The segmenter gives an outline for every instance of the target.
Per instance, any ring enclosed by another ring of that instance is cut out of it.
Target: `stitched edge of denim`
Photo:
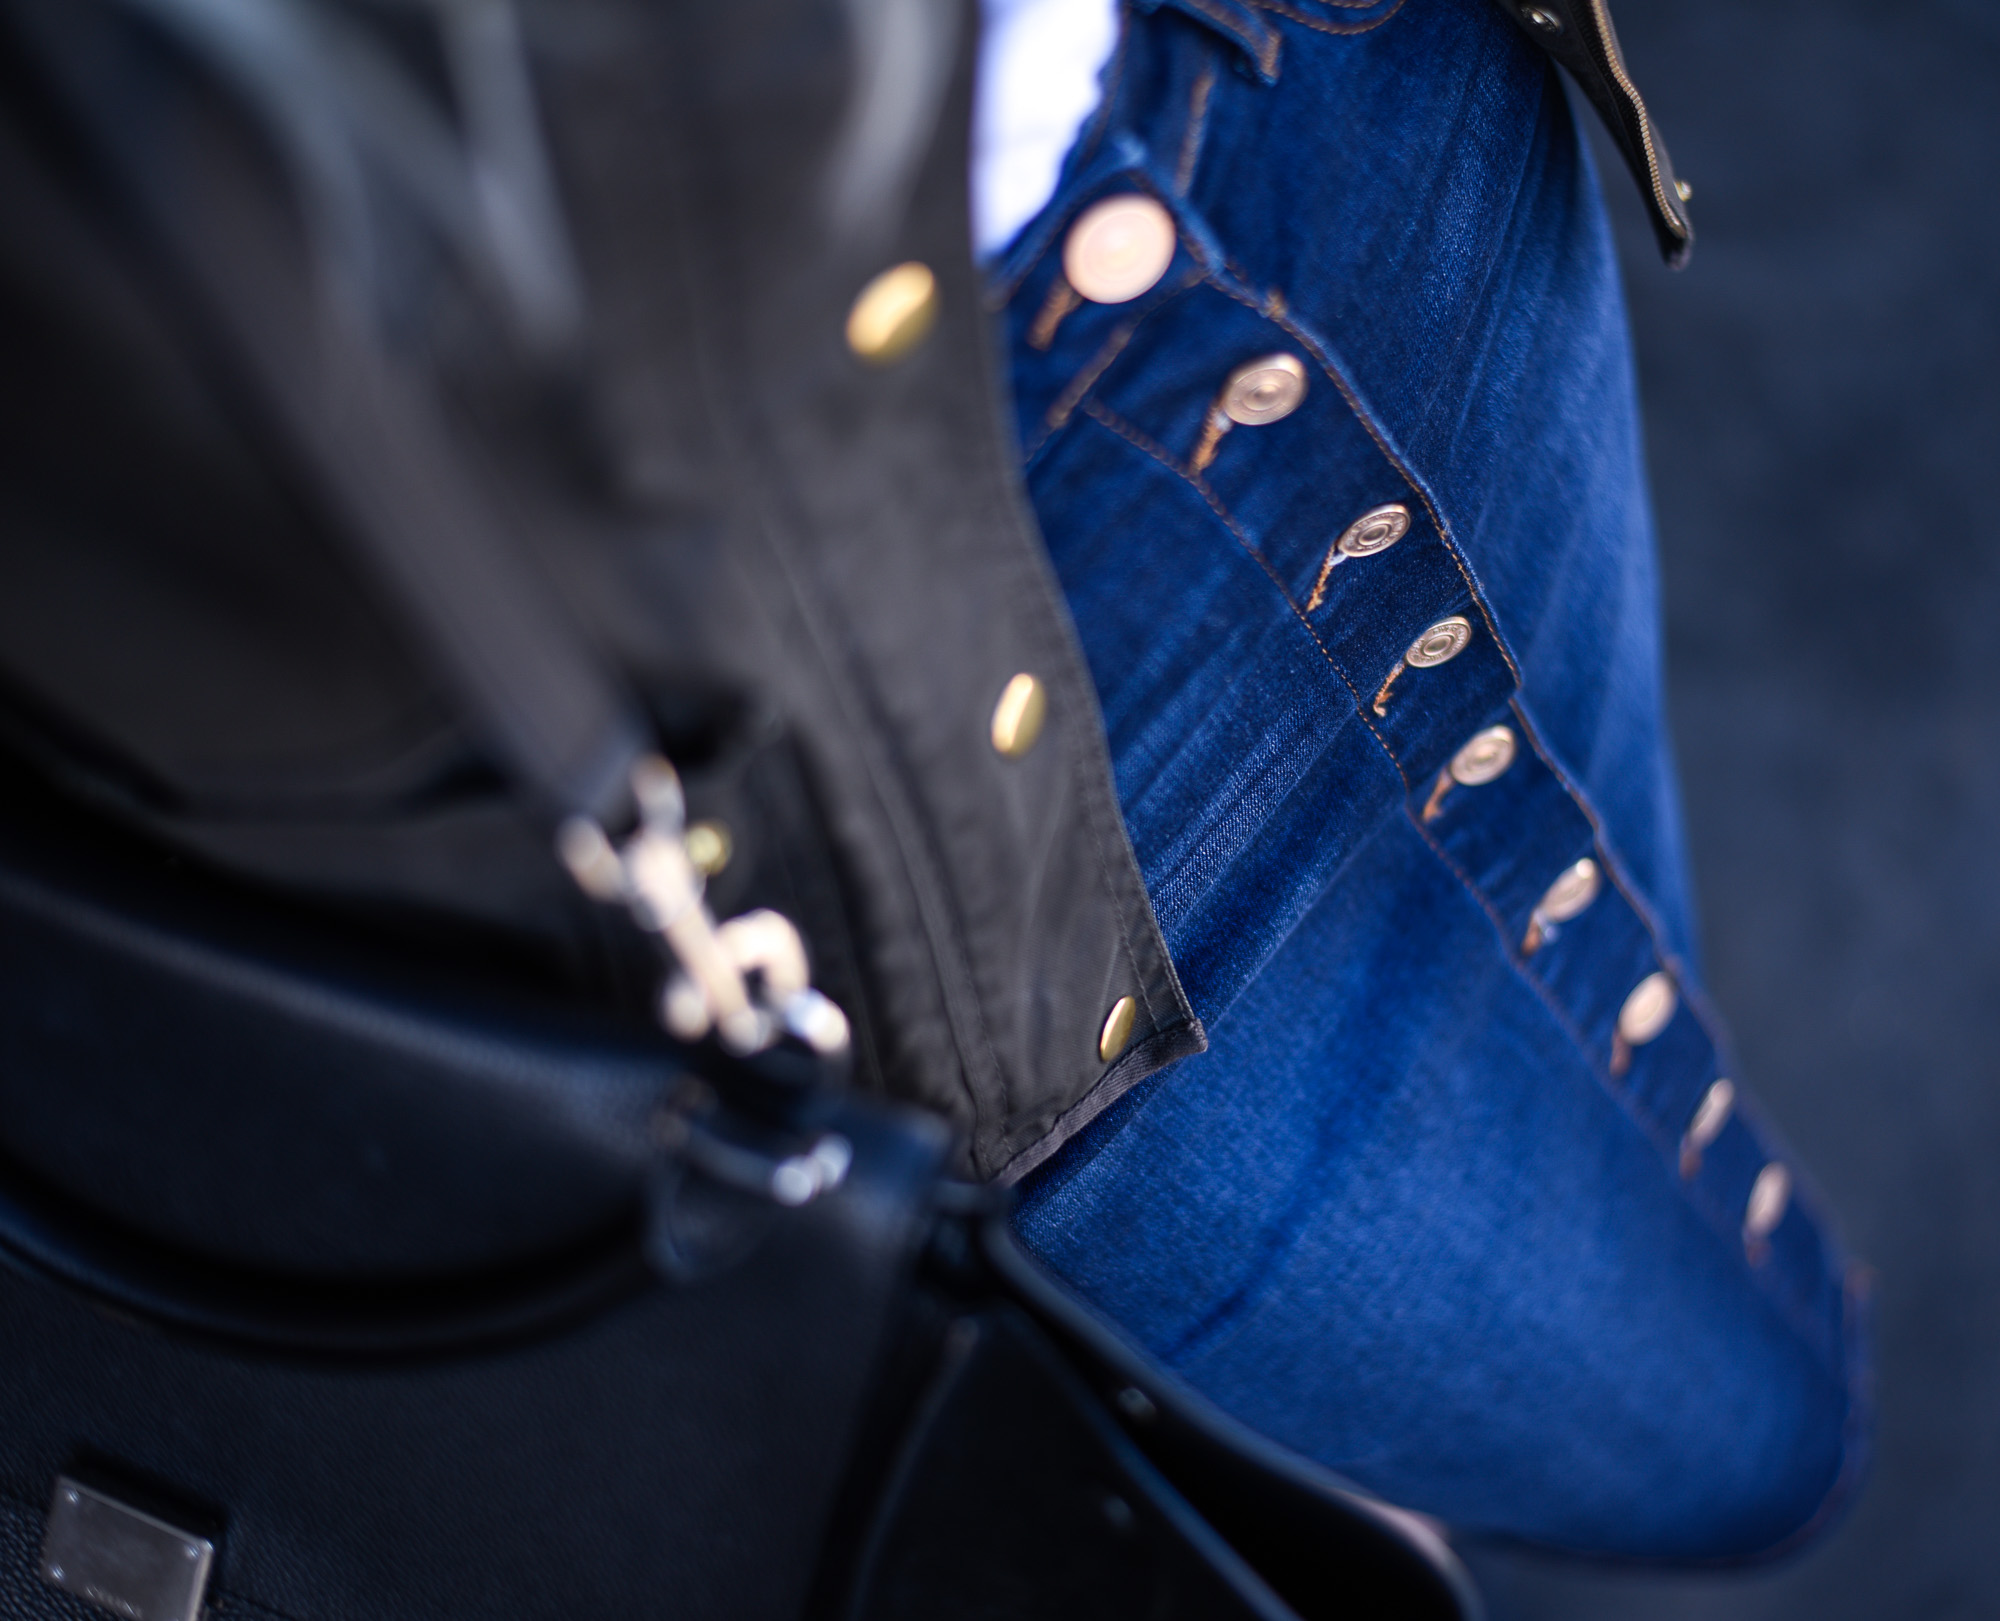
[[[1523,680],[1519,663],[1499,629],[1477,580],[1431,492],[1390,441],[1323,343],[1303,328],[1292,317],[1281,290],[1274,289],[1260,299],[1251,293],[1249,277],[1227,260],[1223,267],[1238,285],[1221,277],[1192,235],[1181,230],[1180,239],[1205,272],[1199,280],[1277,326],[1307,350],[1333,384],[1360,425],[1426,511],[1511,674],[1518,690]],[[1149,307],[1140,320],[1161,306]]]
[[[1676,986],[1714,1057],[1720,1074],[1737,1070],[1726,1033],[1718,1030],[1698,988],[1682,982],[1685,965],[1676,954],[1664,950],[1656,919],[1627,874],[1593,806],[1554,759],[1516,691],[1508,701],[1533,750],[1591,826],[1594,845],[1615,889],[1640,921],[1661,965],[1675,971]],[[1793,1199],[1824,1238],[1839,1242],[1840,1235],[1829,1206],[1783,1135],[1772,1126],[1749,1087],[1740,1088],[1735,1112],[1765,1155],[1784,1162],[1793,1179]],[[1626,1112],[1655,1143],[1665,1160],[1676,1158],[1679,1137],[1629,1104],[1630,1093],[1577,1035],[1585,1057]],[[1677,1179],[1682,1196],[1734,1248],[1740,1229],[1740,1214],[1722,1207],[1705,1193],[1698,1180]],[[1819,1339],[1818,1325],[1804,1320],[1780,1294],[1775,1274],[1746,1263],[1746,1270],[1763,1294],[1808,1342]],[[1509,956],[1553,1011],[1556,1007],[1527,958],[1509,943]],[[1504,922],[1493,914],[1506,944]],[[1566,1028],[1575,1028],[1559,1013]]]
[[[1313,354],[1372,441],[1422,502],[1515,680],[1508,700],[1535,751],[1586,820],[1618,892],[1638,918],[1661,965],[1669,969],[1719,1066],[1735,1056],[1711,1006],[1680,955],[1667,949],[1657,915],[1631,882],[1595,808],[1549,751],[1522,703],[1523,678],[1478,584],[1427,489],[1389,444],[1322,347],[1268,300],[1260,304],[1209,272],[1201,280],[1279,326]],[[1405,784],[1405,816],[1491,920],[1500,936],[1503,954],[1569,1036],[1580,1057],[1628,1117],[1668,1158],[1678,1145],[1629,1102],[1629,1088],[1622,1087],[1527,962],[1495,907],[1410,809],[1408,799],[1413,790],[1405,764],[1367,713],[1364,699],[1268,561],[1205,480],[1182,464],[1169,452],[1085,390],[1071,414],[1079,410],[1183,478],[1201,494],[1250,557],[1257,562],[1353,698],[1357,712]],[[1803,1323],[1761,1269],[1745,1265],[1760,1293],[1809,1344],[1819,1339],[1816,1325]],[[1797,1176],[1797,1159],[1767,1134],[1759,1143],[1778,1152]],[[1708,1215],[1686,1184],[1676,1182],[1690,1206]],[[1119,345],[1121,352],[1151,309],[1131,323]],[[1823,1232],[1832,1228],[1817,1207],[1813,1217]],[[1719,1236],[1733,1240],[1735,1226]],[[1183,232],[1191,252],[1199,251]]]
[[[1507,923],[1484,892],[1413,811],[1408,798],[1414,791],[1404,762],[1366,713],[1364,700],[1270,564],[1206,481],[1181,464],[1170,452],[1097,399],[1085,398],[1077,409],[1184,479],[1201,495],[1243,549],[1259,565],[1353,698],[1356,710],[1405,785],[1405,818],[1493,923],[1504,957],[1568,1036],[1586,1067],[1663,1158],[1670,1158],[1679,1141],[1631,1104],[1629,1088],[1619,1086],[1604,1062],[1509,935]],[[1521,703],[1518,673],[1508,701],[1535,751],[1591,828],[1594,844],[1605,859],[1614,887],[1632,909],[1662,965],[1673,970],[1677,987],[1684,989],[1685,963],[1665,947],[1656,916],[1637,898],[1596,812],[1549,753]],[[1745,1269],[1766,1301],[1809,1346],[1820,1338],[1816,1324],[1803,1320],[1762,1270],[1746,1265]],[[1735,1251],[1736,1223],[1726,1212],[1715,1212],[1687,1184],[1675,1179],[1682,1196]],[[1726,1039],[1717,1033],[1697,988],[1684,998],[1718,1064],[1731,1056]],[[1766,1132],[1759,1143],[1795,1166],[1795,1158]],[[1814,1219],[1823,1232],[1832,1230],[1816,1207]],[[1491,625],[1490,610],[1475,592],[1474,599]],[[1388,457],[1388,449],[1377,439],[1378,448]],[[1442,535],[1442,521],[1432,513]]]
[[[1250,4],[1322,33],[1340,36],[1351,36],[1371,31],[1389,21],[1403,8],[1407,0],[1395,0],[1382,15],[1364,22],[1345,24],[1315,18],[1288,5],[1282,0],[1247,0]],[[1332,4],[1355,10],[1368,9],[1375,0],[1327,0]]]
[[[1088,398],[1080,408],[1082,412],[1179,476],[1200,494],[1249,557],[1257,563],[1281,598],[1350,695],[1358,715],[1397,772],[1406,796],[1412,788],[1401,762],[1366,712],[1359,689],[1290,595],[1277,572],[1205,480],[1190,471],[1158,443],[1097,400]]]
[[[1326,347],[1299,325],[1283,306],[1274,312],[1252,304],[1312,354],[1377,447],[1424,506],[1512,676],[1517,690],[1523,679],[1520,666],[1500,629],[1475,575],[1431,492],[1388,438],[1343,372],[1334,364]],[[1218,282],[1219,289],[1248,304],[1248,300]]]
[[[1206,58],[1191,90],[1188,116],[1175,173],[1174,195],[1184,198],[1189,191],[1205,134],[1208,113],[1217,79],[1217,66],[1212,52]]]
[[[1570,1040],[1580,1060],[1619,1109],[1666,1162],[1673,1160],[1679,1141],[1635,1105],[1629,1088],[1620,1086],[1541,976],[1534,972],[1493,902],[1420,819],[1409,802],[1414,790],[1403,761],[1365,712],[1361,695],[1263,555],[1206,481],[1183,466],[1162,446],[1096,399],[1085,399],[1079,410],[1182,478],[1201,495],[1243,549],[1259,565],[1352,697],[1357,712],[1404,784],[1404,817],[1493,924],[1504,958]],[[1550,758],[1534,726],[1519,703],[1519,686],[1507,699],[1536,753],[1592,828],[1593,841],[1612,872],[1613,884],[1644,928],[1659,960],[1672,967],[1680,962],[1674,954],[1661,951],[1652,914],[1635,903],[1594,811]],[[1742,1263],[1756,1293],[1817,1359],[1822,1326],[1784,1297],[1770,1272]],[[1741,1255],[1737,1220],[1676,1176],[1673,1187],[1732,1254]],[[1177,1342],[1174,1355],[1182,1354],[1225,1328],[1229,1317],[1219,1302],[1220,1317],[1206,1317]],[[1720,1062],[1728,1055],[1726,1043],[1718,1039],[1689,997],[1689,1007],[1713,1056]],[[1757,1133],[1760,1146],[1797,1165],[1776,1133]],[[1833,1231],[1816,1198],[1804,1199],[1822,1235]],[[1755,1103],[1746,1090],[1743,1107],[1755,1118]]]
[[[1031,446],[1022,447],[1020,454],[1022,470],[1030,469],[1051,438],[1066,426],[1090,391],[1131,340],[1145,320],[1205,280],[1198,268],[1120,323],[1088,361],[1075,372],[1043,415],[1042,430]],[[1192,253],[1193,243],[1186,243]]]
[[[1240,26],[1210,0],[1175,0],[1176,5],[1185,6],[1207,18],[1219,29],[1242,46],[1255,62],[1262,77],[1268,82],[1275,82],[1278,76],[1283,37],[1279,29],[1265,26],[1260,35],[1253,35],[1246,27]]]
[[[1641,920],[1660,964],[1671,971],[1684,1001],[1718,1055],[1732,1060],[1734,1056],[1725,1027],[1683,957],[1667,948],[1664,928],[1650,903],[1630,875],[1592,800],[1542,737],[1540,729],[1527,710],[1523,687],[1517,685],[1509,704],[1535,752],[1586,819],[1613,884]]]
[[[1622,1114],[1652,1144],[1670,1170],[1679,1141],[1633,1103],[1630,1089],[1619,1085],[1544,981],[1508,937],[1508,926],[1482,890],[1420,820],[1405,799],[1405,818],[1493,923],[1504,956],[1576,1048],[1579,1058]],[[1743,1260],[1742,1266],[1756,1293],[1817,1360],[1822,1325],[1780,1293],[1772,1274]],[[1698,1187],[1677,1176],[1669,1176],[1675,1190],[1731,1254],[1741,1257],[1740,1219],[1703,1195]],[[1755,1129],[1764,1124],[1747,1090],[1740,1095],[1738,1109],[1759,1145],[1796,1164],[1775,1132]],[[1818,1199],[1800,1201],[1812,1209],[1816,1225],[1823,1236],[1834,1231],[1822,1215]],[[1720,1056],[1716,1043],[1709,1040],[1710,1051]]]

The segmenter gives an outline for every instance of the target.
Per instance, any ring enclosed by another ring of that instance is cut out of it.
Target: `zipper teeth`
[[[1652,135],[1651,122],[1642,97],[1624,69],[1605,0],[1588,0],[1598,35],[1598,44],[1604,63],[1616,84],[1638,115],[1639,135],[1655,200],[1677,238],[1685,242],[1690,234],[1667,195]]]

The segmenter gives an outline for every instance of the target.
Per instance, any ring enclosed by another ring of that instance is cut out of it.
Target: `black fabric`
[[[0,412],[46,422],[8,447],[4,541],[14,593],[0,646],[9,734],[40,771],[213,865],[312,904],[431,932],[443,951],[537,959],[551,985],[597,1006],[620,993],[595,920],[547,856],[547,800],[508,786],[531,754],[465,703],[467,648],[438,645],[375,574],[426,512],[469,549],[489,525],[518,543],[514,585],[477,588],[570,623],[661,727],[714,701],[783,717],[853,910],[851,1009],[876,1032],[880,1084],[957,1124],[969,1169],[991,1176],[1042,1154],[1137,1074],[1201,1045],[1125,843],[1089,683],[1011,477],[964,223],[964,138],[973,26],[956,7],[926,6],[944,104],[909,135],[899,176],[848,185],[828,170],[878,80],[870,36],[828,3],[662,11],[614,3],[526,16],[542,120],[585,296],[581,323],[557,343],[525,343],[442,228],[399,204],[376,207],[368,276],[331,248],[254,95],[189,44],[122,9],[20,1],[3,133],[6,326],[33,334]],[[908,256],[933,264],[942,288],[938,331],[897,367],[863,367],[841,342],[848,303],[869,275]],[[530,732],[586,740],[544,783],[600,781],[621,730],[551,672],[546,640],[523,630],[523,673],[555,709]],[[1028,758],[1002,761],[986,741],[992,704],[1020,669],[1046,683],[1052,719]],[[427,83],[421,28],[360,6],[341,25],[388,70]],[[341,320],[379,321],[396,358],[387,385],[341,339]],[[1140,1004],[1134,1044],[1107,1075],[1095,1037],[1121,994]],[[95,132],[50,96],[146,113]],[[37,76],[36,50],[68,63],[57,87]],[[104,439],[90,431],[103,392],[119,398]],[[811,935],[816,960],[847,948]]]

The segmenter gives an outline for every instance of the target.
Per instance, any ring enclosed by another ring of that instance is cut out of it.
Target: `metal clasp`
[[[692,1043],[714,1030],[725,1047],[740,1056],[763,1051],[787,1032],[827,1058],[846,1052],[850,1038],[848,1021],[838,1006],[810,985],[806,952],[796,927],[778,912],[760,909],[718,925],[703,902],[705,879],[686,851],[686,799],[677,773],[667,760],[650,755],[633,768],[632,789],[642,817],[638,829],[619,847],[594,819],[569,817],[558,830],[557,852],[579,886],[596,900],[625,906],[639,928],[662,939],[674,964],[660,995],[659,1014],[663,1025],[678,1038]]]

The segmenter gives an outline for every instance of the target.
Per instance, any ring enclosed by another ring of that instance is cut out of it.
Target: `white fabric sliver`
[[[1001,251],[1052,196],[1065,156],[1101,98],[1101,74],[1115,47],[1118,31],[1118,0],[981,0],[984,22],[974,114],[971,187],[974,249],[983,259]]]

